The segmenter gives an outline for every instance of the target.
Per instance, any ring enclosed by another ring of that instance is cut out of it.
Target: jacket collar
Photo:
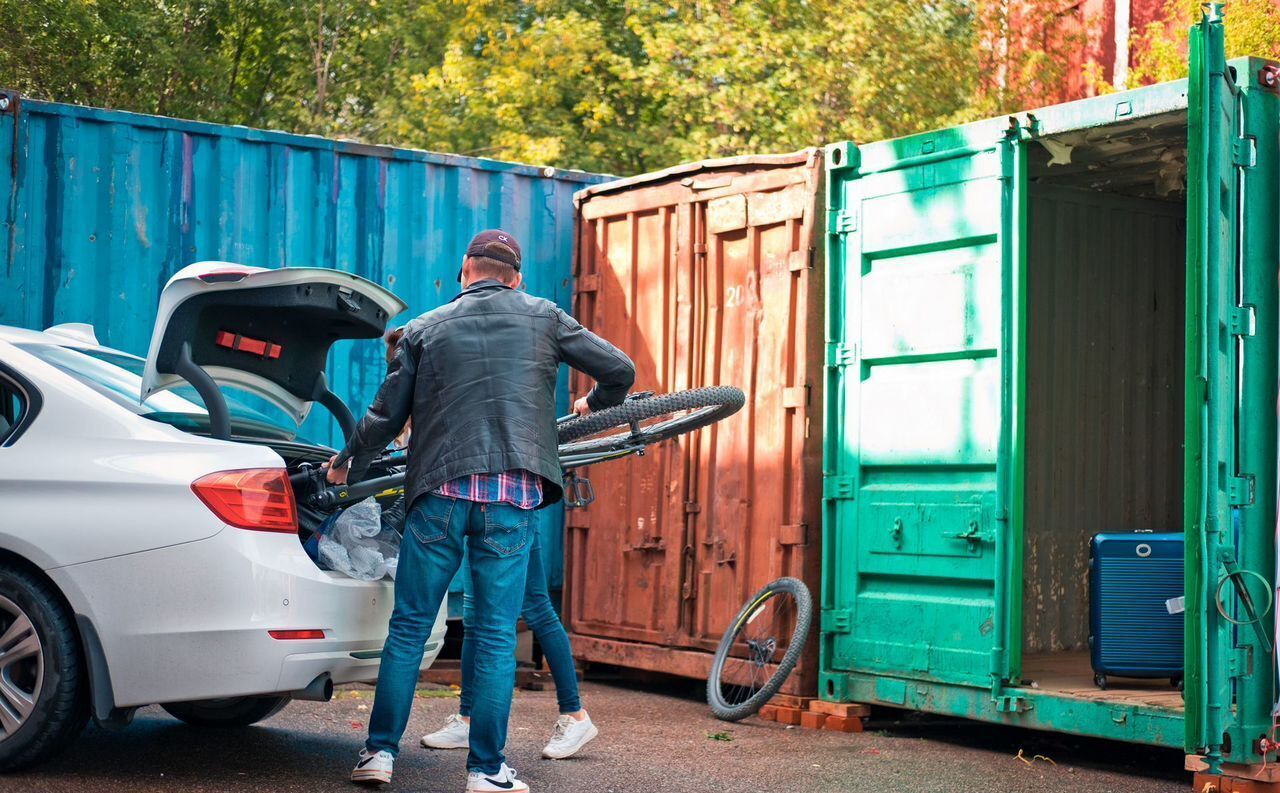
[[[472,283],[449,301],[452,302],[464,296],[482,290],[498,288],[499,289],[511,289],[511,287],[495,279],[483,279]]]

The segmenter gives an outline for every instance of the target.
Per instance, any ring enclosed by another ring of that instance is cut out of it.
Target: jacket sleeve
[[[596,380],[596,384],[587,397],[587,402],[593,411],[621,404],[635,380],[635,368],[629,357],[611,344],[588,330],[562,310],[555,308],[557,335],[561,359],[566,363]]]
[[[349,481],[358,481],[366,472],[371,462],[401,431],[411,416],[419,351],[407,332],[397,345],[395,353],[388,367],[388,373],[368,411],[358,424],[352,437],[338,456],[336,465],[341,466],[349,458],[352,462]]]

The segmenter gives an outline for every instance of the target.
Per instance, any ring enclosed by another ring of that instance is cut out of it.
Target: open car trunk
[[[390,319],[407,308],[399,298],[376,284],[349,273],[320,268],[284,268],[275,270],[221,262],[201,262],[182,269],[171,278],[163,291],[142,380],[140,402],[162,391],[189,384],[197,390],[208,412],[208,424],[193,431],[215,437],[264,444],[282,456],[291,475],[299,512],[300,539],[306,542],[332,510],[320,510],[308,505],[308,496],[324,483],[317,468],[334,453],[329,449],[295,441],[238,436],[232,425],[221,386],[232,387],[266,401],[300,424],[317,401],[329,410],[347,437],[354,430],[354,418],[349,408],[328,387],[325,368],[330,347],[340,339],[374,339],[382,336]]]
[[[347,435],[354,425],[350,411],[328,388],[324,370],[330,346],[340,339],[380,338],[391,318],[407,306],[389,291],[356,275],[322,268],[286,268],[275,270],[216,262],[191,264],[174,275],[164,288],[144,372],[140,402],[157,392],[189,381],[204,398],[215,438],[229,435],[216,385],[230,385],[255,394],[301,422],[317,400],[334,413]]]

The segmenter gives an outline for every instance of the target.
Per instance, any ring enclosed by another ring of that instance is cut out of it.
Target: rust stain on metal
[[[597,501],[572,516],[566,543],[565,617],[583,659],[704,678],[719,637],[743,602],[763,584],[786,574],[806,581],[817,598],[820,570],[821,438],[807,429],[822,409],[823,273],[821,258],[821,153],[808,150],[792,154],[701,162],[594,187],[579,193],[575,261],[575,311],[583,322],[625,349],[637,364],[637,389],[665,392],[715,384],[734,384],[747,392],[747,407],[726,422],[658,446],[643,457],[591,470]],[[784,691],[812,695],[817,683],[817,640],[810,636],[800,666]],[[570,387],[579,396],[589,384],[575,374]]]

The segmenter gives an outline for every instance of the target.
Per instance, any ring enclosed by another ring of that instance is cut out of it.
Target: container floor
[[[1107,690],[1101,690],[1094,685],[1090,658],[1088,652],[1062,652],[1025,656],[1023,662],[1023,684],[1039,691],[1073,699],[1152,707],[1181,712],[1185,706],[1180,692],[1171,686],[1168,679],[1145,680],[1122,678],[1109,678]]]

